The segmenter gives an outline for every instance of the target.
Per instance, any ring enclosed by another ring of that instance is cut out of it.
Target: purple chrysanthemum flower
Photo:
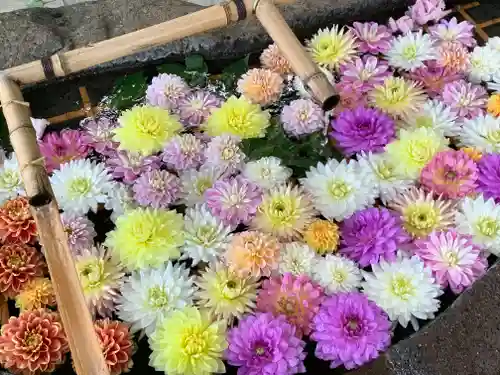
[[[93,118],[89,117],[81,121],[80,124],[84,132],[84,137],[87,143],[98,153],[105,155],[107,155],[118,147],[118,143],[113,141],[114,132],[112,131],[119,126],[116,117],[112,116],[103,115]]]
[[[433,61],[426,61],[424,67],[418,68],[406,75],[411,79],[422,84],[424,87],[427,94],[432,98],[440,95],[445,85],[458,80],[463,79],[463,74],[457,72],[451,69],[439,65],[436,61],[432,60]]]
[[[51,173],[55,170],[59,169],[61,165],[72,160],[84,159],[88,154],[89,150],[89,146],[85,139],[81,130],[64,129],[60,132],[52,132],[45,135],[41,141],[39,141],[39,146],[41,154],[44,158],[47,172]]]
[[[318,342],[315,353],[318,358],[325,360],[331,360],[331,369],[343,365],[347,369],[352,369],[360,366],[378,357],[379,353],[387,349],[391,341],[391,324],[386,314],[374,302],[370,301],[364,294],[356,292],[340,293],[331,296],[324,301],[318,313],[313,320],[313,331],[311,338]]]
[[[416,29],[416,27],[415,23],[411,17],[407,15],[403,15],[403,16],[396,20],[391,17],[388,21],[388,26],[394,34],[398,33],[402,33],[405,34]]]
[[[425,25],[431,21],[437,21],[449,14],[452,10],[445,11],[446,6],[444,0],[416,0],[415,4],[409,8],[409,14],[416,23],[420,25]]]
[[[210,116],[212,108],[218,108],[222,103],[222,99],[207,91],[199,90],[190,93],[180,98],[177,104],[177,113],[179,114],[181,122],[187,127],[195,127],[201,125]]]
[[[136,179],[132,188],[134,193],[134,198],[141,206],[151,206],[154,208],[166,208],[180,197],[181,191],[180,179],[176,175],[164,170],[154,170],[146,172]]]
[[[213,186],[205,191],[205,200],[212,213],[224,222],[225,225],[236,226],[241,223],[246,224],[253,218],[262,199],[262,193],[258,186],[252,183],[248,180],[240,176],[236,176],[228,179],[216,181]]]
[[[332,131],[329,136],[334,139],[338,147],[342,150],[345,155],[349,156],[362,151],[371,152],[383,151],[384,146],[391,142],[395,137],[395,125],[393,120],[378,109],[359,107],[354,110],[343,110],[332,122]]]
[[[168,142],[163,151],[162,158],[169,168],[180,171],[192,168],[198,168],[205,160],[204,152],[205,146],[201,140],[192,134],[183,134],[175,136]]]
[[[341,65],[340,68],[341,79],[337,86],[339,91],[343,91],[348,87],[349,87],[358,92],[365,93],[371,90],[375,85],[383,83],[386,77],[391,75],[387,62],[377,59],[376,57],[367,55],[362,58],[357,57],[350,63]]]
[[[441,97],[441,101],[451,107],[456,112],[459,117],[463,117],[472,118],[484,114],[488,100],[488,94],[485,88],[479,85],[473,84],[464,80],[459,80],[457,81],[451,82],[445,85]]]
[[[95,230],[94,225],[86,216],[78,216],[64,211],[61,215],[61,219],[64,230],[67,234],[69,247],[75,255],[79,255],[82,249],[91,249],[94,243],[94,238],[97,234]]]
[[[372,53],[374,54],[387,52],[391,47],[391,42],[393,38],[392,34],[386,25],[380,25],[375,22],[368,22],[362,23],[358,22],[354,22],[351,29],[357,38],[358,40],[358,48],[360,52]]]
[[[157,156],[142,156],[138,154],[131,153],[124,151],[117,151],[105,161],[106,165],[111,171],[113,178],[118,179],[123,179],[123,183],[132,184],[142,173],[159,169],[161,165],[161,159]]]
[[[281,121],[285,131],[290,134],[297,137],[303,135],[312,133],[316,131],[324,129],[325,125],[325,118],[324,113],[320,106],[308,99],[298,99],[293,101],[288,105],[284,106],[281,113]]]
[[[225,353],[225,357],[230,365],[239,367],[237,375],[290,375],[298,373],[304,373],[306,370],[303,363],[306,353],[304,352],[305,342],[295,336],[295,328],[287,322],[284,316],[273,317],[271,313],[259,313],[255,315],[249,315],[239,321],[238,326],[230,330],[227,335],[228,343],[228,348]]]
[[[480,192],[484,195],[485,199],[494,198],[497,203],[500,203],[500,154],[484,154],[478,163],[479,176],[478,181],[478,192]]]
[[[206,165],[218,168],[225,171],[225,173],[230,174],[237,172],[243,167],[245,158],[246,156],[240,148],[241,141],[238,137],[227,134],[214,137],[209,141],[205,150],[205,155]]]
[[[176,75],[163,73],[153,78],[151,83],[148,87],[146,93],[146,100],[148,104],[161,107],[170,110],[176,109],[179,101],[183,97],[188,94],[190,89],[186,82],[180,77]]]
[[[400,246],[409,242],[410,238],[403,228],[399,217],[386,208],[378,208],[372,207],[357,212],[352,216],[341,223],[341,247],[340,252],[347,257],[359,263],[362,268],[377,263],[381,260],[391,261],[396,259],[396,254]]]
[[[458,22],[456,17],[454,17],[450,20],[441,20],[439,24],[429,27],[429,33],[433,39],[437,40],[437,41],[446,43],[449,42],[457,42],[467,47],[474,47],[477,43],[474,37],[473,31],[474,29],[474,25],[467,21]]]

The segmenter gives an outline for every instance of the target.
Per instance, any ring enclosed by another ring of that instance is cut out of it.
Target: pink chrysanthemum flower
[[[213,137],[207,145],[205,152],[206,165],[214,167],[223,170],[228,174],[230,174],[238,171],[244,166],[245,155],[240,148],[240,144],[241,140],[235,136],[227,134],[219,136]]]
[[[342,86],[339,84],[336,85],[340,99],[338,104],[334,110],[334,114],[337,115],[345,110],[353,110],[359,107],[368,107],[368,98],[367,94],[361,94],[352,86]]]
[[[44,158],[47,171],[50,173],[55,170],[59,169],[60,165],[73,160],[84,159],[88,154],[89,150],[89,146],[85,139],[82,132],[78,130],[64,129],[60,133],[54,132],[46,134],[39,144],[41,154]]]
[[[319,130],[323,130],[326,125],[324,113],[319,105],[308,99],[298,99],[291,102],[290,104],[283,107],[280,118],[284,129],[287,133],[297,137],[303,135],[312,133]]]
[[[279,49],[279,48],[275,43],[268,46],[261,54],[260,59],[261,65],[265,68],[282,75],[286,75],[292,73],[293,71],[291,66],[287,59],[285,58]]]
[[[141,206],[150,206],[154,208],[167,208],[181,197],[181,188],[180,179],[175,175],[165,170],[153,170],[144,173],[137,179],[136,179],[132,188],[134,193],[134,198]]]
[[[463,74],[460,74],[450,69],[442,67],[435,61],[425,61],[425,67],[418,68],[407,74],[409,78],[422,84],[429,97],[433,98],[441,94],[444,86],[448,83],[463,79]]]
[[[197,168],[203,164],[205,158],[204,155],[205,144],[198,138],[191,134],[183,134],[175,136],[168,142],[163,151],[162,159],[168,167],[177,171],[181,171],[193,168]]]
[[[254,103],[262,105],[268,105],[278,100],[281,94],[283,87],[283,78],[278,74],[268,69],[254,68],[256,69],[251,69],[247,72],[238,80],[237,87],[238,92],[242,94],[247,99]]]
[[[340,91],[344,91],[350,87],[353,90],[359,91],[362,93],[366,93],[372,89],[375,85],[383,83],[385,78],[391,74],[387,62],[380,60],[373,56],[365,56],[362,58],[357,57],[350,63],[341,65],[340,70],[341,78],[338,87]]]
[[[311,331],[310,327],[312,320],[318,311],[324,297],[323,289],[317,284],[313,282],[305,275],[295,276],[290,273],[285,273],[283,276],[275,277],[265,280],[262,287],[257,297],[257,309],[262,312],[269,312],[276,316],[283,315],[286,317],[288,322],[296,327],[296,333],[299,338],[304,335],[309,335]]]
[[[160,74],[152,79],[151,83],[148,87],[146,93],[146,99],[147,103],[156,106],[171,110],[176,108],[179,100],[189,92],[189,87],[185,81],[179,76],[172,74]]]
[[[177,103],[177,112],[179,115],[181,122],[187,127],[196,127],[204,123],[211,113],[212,109],[220,107],[222,103],[221,98],[209,92],[201,90],[196,90],[180,98]]]
[[[143,173],[159,169],[161,165],[161,161],[159,157],[154,155],[150,156],[143,156],[125,151],[117,151],[104,162],[111,172],[113,179],[122,179],[124,183],[131,184]]]
[[[464,197],[469,194],[474,192],[477,186],[478,168],[476,164],[465,152],[461,151],[450,150],[437,153],[433,158],[423,169],[421,173],[420,180],[421,184],[429,191],[433,191],[437,194],[441,194],[446,198],[456,199]]]
[[[444,68],[457,73],[464,73],[469,70],[470,64],[470,56],[468,51],[466,47],[459,43],[453,42],[455,43],[444,43],[438,47],[438,56],[437,63]]]
[[[113,114],[103,114],[94,118],[90,117],[81,121],[80,124],[84,132],[84,140],[98,153],[105,155],[117,148],[118,143],[113,141],[113,137],[114,135],[113,130],[119,126],[117,119]]]
[[[94,225],[86,216],[78,216],[67,212],[61,213],[61,220],[65,231],[68,237],[68,241],[70,248],[75,255],[79,253],[81,250],[91,248],[94,242],[94,238],[97,234],[95,230]]]
[[[378,24],[374,22],[368,22],[362,23],[358,22],[354,22],[351,29],[358,40],[358,48],[360,52],[372,53],[374,54],[387,52],[391,47],[391,42],[393,38],[392,34],[386,26]]]
[[[134,349],[133,335],[130,332],[130,328],[124,322],[107,319],[94,321],[94,328],[109,371],[111,375],[118,375],[129,372],[133,365],[132,356]]]
[[[390,19],[389,17],[388,25],[391,30],[394,34],[398,33],[402,33],[405,34],[409,32],[413,31],[417,28],[416,27],[415,23],[411,17],[407,15],[403,15],[403,16],[396,20],[391,17]]]
[[[425,25],[432,21],[437,21],[449,14],[452,11],[445,11],[446,6],[444,0],[417,0],[414,5],[409,8],[409,14],[414,21],[420,25]]]
[[[468,48],[475,47],[477,43],[474,37],[473,31],[475,26],[467,21],[458,22],[457,18],[454,17],[449,20],[442,20],[436,25],[429,27],[429,33],[433,39],[444,43],[453,42],[453,43],[457,42]]]
[[[248,180],[240,176],[236,176],[228,179],[216,181],[212,187],[206,190],[205,195],[206,202],[212,213],[220,219],[227,225],[235,226],[242,223],[246,224],[253,218],[262,199],[262,193],[258,186],[252,183]]]
[[[451,290],[456,294],[460,293],[485,273],[488,265],[487,260],[480,250],[472,241],[471,236],[459,234],[455,230],[451,229],[444,232],[433,232],[426,239],[415,240],[415,254],[419,256],[426,266],[430,268],[437,282],[445,289],[449,284]]]
[[[448,83],[444,86],[443,91],[441,96],[441,100],[455,111],[459,117],[473,118],[484,114],[487,106],[488,98],[488,94],[485,88],[479,85],[475,85],[464,80],[460,80]]]

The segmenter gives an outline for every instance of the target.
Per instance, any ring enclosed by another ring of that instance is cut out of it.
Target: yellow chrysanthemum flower
[[[36,279],[29,281],[19,294],[16,297],[16,305],[21,311],[34,310],[50,306],[54,306],[56,303],[55,294],[52,283],[48,278],[36,278]]]
[[[231,134],[243,139],[264,137],[268,126],[270,125],[270,114],[266,111],[262,111],[261,107],[257,104],[253,104],[243,97],[238,98],[232,95],[221,107],[213,110],[204,127],[208,135],[213,136],[217,136],[225,134]]]
[[[447,149],[448,141],[445,137],[431,129],[427,128],[416,128],[418,129],[408,130],[402,129],[399,134],[399,138],[386,146],[387,155],[390,161],[395,167],[395,172],[405,177],[414,179],[418,178],[421,171],[431,160],[437,152],[442,151]]]
[[[500,94],[494,94],[492,95],[491,95],[488,101],[487,110],[488,112],[494,116],[499,117],[500,115]]]
[[[123,265],[130,271],[150,267],[157,267],[170,259],[177,259],[180,255],[179,247],[184,243],[183,220],[183,216],[173,211],[145,208],[138,208],[128,211],[116,219],[116,227],[113,231],[109,233],[105,244],[113,251],[113,255],[117,256]]]
[[[177,310],[161,322],[150,339],[150,346],[152,350],[150,358],[150,365],[156,369],[170,375],[208,375],[212,373],[225,373],[225,367],[222,360],[223,352],[227,348],[226,333],[226,322],[222,321],[212,322],[208,315],[199,311],[193,307],[188,307],[182,310]]]
[[[338,225],[331,221],[319,219],[311,223],[306,229],[303,236],[304,241],[319,254],[322,255],[336,252],[339,244],[339,230]]]
[[[218,263],[203,272],[196,282],[199,289],[196,294],[198,301],[198,305],[206,309],[217,318],[225,320],[230,324],[233,318],[239,319],[244,314],[251,311],[255,308],[256,293],[258,285],[257,280],[251,277],[243,278],[238,277],[234,272],[231,272],[227,266]]]
[[[357,45],[354,37],[350,31],[343,28],[339,29],[338,25],[334,25],[331,29],[325,28],[318,31],[307,44],[308,49],[314,61],[321,66],[323,66],[331,69],[338,68],[340,64],[351,61],[357,53]]]
[[[283,185],[275,189],[264,194],[262,201],[251,224],[252,228],[271,234],[283,240],[290,240],[299,239],[304,229],[312,220],[315,214],[312,202],[303,192],[299,187],[293,187],[290,185]]]
[[[417,112],[424,104],[427,98],[426,94],[424,92],[415,82],[406,80],[404,78],[391,76],[386,78],[382,84],[376,85],[374,87],[369,93],[369,99],[372,104],[379,109],[393,116],[397,116],[406,117],[410,116],[412,112]]]
[[[114,130],[114,140],[120,143],[120,149],[143,155],[150,155],[161,150],[166,142],[179,132],[183,127],[176,117],[172,116],[167,110],[157,107],[145,105],[143,106],[137,106],[123,112],[119,119],[120,126]]]

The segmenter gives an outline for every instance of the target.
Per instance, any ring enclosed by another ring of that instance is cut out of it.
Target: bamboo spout
[[[29,198],[33,215],[37,225],[39,240],[45,250],[45,255],[53,284],[61,317],[69,343],[76,371],[80,375],[110,375],[97,339],[90,314],[84,298],[71,254],[68,245],[67,238],[62,225],[59,212],[36,140],[35,131],[31,124],[29,108],[24,101],[19,86],[5,75],[0,75],[0,102],[9,130],[11,142],[20,166],[20,170],[26,191]]]

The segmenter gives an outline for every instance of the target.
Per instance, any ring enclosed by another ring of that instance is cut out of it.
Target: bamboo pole
[[[29,198],[34,218],[36,222],[40,244],[45,248],[45,255],[55,292],[61,317],[69,343],[75,368],[79,375],[110,375],[94,330],[92,320],[82,292],[75,266],[67,242],[67,238],[62,225],[59,212],[36,140],[35,130],[31,124],[29,107],[24,101],[19,86],[5,75],[0,75],[0,103],[9,129],[10,139],[20,166],[20,170],[26,191]]]

